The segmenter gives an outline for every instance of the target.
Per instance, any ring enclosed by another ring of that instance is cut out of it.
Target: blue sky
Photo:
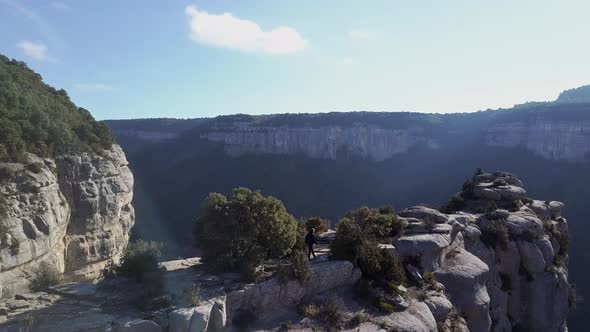
[[[199,117],[238,113],[256,114],[371,110],[375,111],[468,112],[490,108],[509,107],[516,103],[555,99],[561,90],[590,83],[589,1],[502,0],[492,1],[455,0],[311,1],[198,0],[82,1],[0,0],[0,53],[26,62],[51,85],[67,90],[73,101],[89,110],[99,119],[158,117]]]

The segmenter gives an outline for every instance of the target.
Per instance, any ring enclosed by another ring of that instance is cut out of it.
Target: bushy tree
[[[161,256],[162,244],[157,242],[149,241],[139,240],[134,242],[130,242],[124,252],[123,255],[120,266],[116,267],[116,274],[134,279],[141,282],[151,273],[158,271],[158,261]]]
[[[382,287],[393,285],[399,285],[405,283],[405,273],[397,257],[384,249],[380,248],[370,228],[364,229],[350,218],[343,218],[338,224],[336,230],[336,236],[331,245],[332,258],[349,260],[360,267],[364,277],[375,282]],[[360,212],[363,214],[366,210]]]
[[[225,271],[240,270],[246,277],[250,276],[257,266],[269,258],[280,258],[290,253],[296,241],[298,230],[297,222],[288,212],[280,200],[270,196],[263,196],[260,192],[252,191],[246,188],[238,188],[233,190],[232,194],[228,197],[218,193],[210,193],[203,204],[201,217],[197,221],[194,232],[196,243],[201,249],[203,262],[215,271]]]
[[[367,207],[362,207],[348,212],[343,219],[347,219],[358,225],[367,236],[377,238],[382,238],[396,236],[401,234],[403,230],[403,223],[398,218],[393,208],[387,206],[380,209],[371,209]]]
[[[338,259],[348,260],[354,263],[357,263],[358,251],[363,242],[368,241],[359,225],[350,220],[352,219],[344,218],[336,225],[336,234],[335,238],[330,245],[332,257]]]

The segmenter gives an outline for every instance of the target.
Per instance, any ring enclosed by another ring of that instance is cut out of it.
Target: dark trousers
[[[308,254],[308,258],[311,259],[311,255],[313,255],[314,259],[316,256],[313,248],[313,244],[309,244],[311,245],[308,245],[308,250],[309,248]]]

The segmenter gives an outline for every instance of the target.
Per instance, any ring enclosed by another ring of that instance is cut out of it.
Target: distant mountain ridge
[[[447,145],[460,144],[464,139],[479,140],[488,146],[522,147],[544,158],[554,160],[583,161],[590,157],[590,101],[585,103],[581,97],[588,86],[563,92],[557,101],[549,103],[532,103],[510,109],[490,110],[471,113],[445,114],[434,114],[399,112],[366,112],[303,114],[283,114],[254,116],[242,114],[212,118],[183,120],[167,119],[115,120],[107,121],[118,138],[141,145],[140,141],[161,142],[177,139],[182,135],[193,140],[201,139],[222,144],[229,155],[236,156],[250,153],[293,154],[301,153],[309,157],[335,160],[340,157],[352,155],[377,161],[385,160],[419,146],[437,149]]]

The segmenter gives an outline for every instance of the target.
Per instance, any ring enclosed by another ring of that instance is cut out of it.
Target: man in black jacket
[[[314,253],[313,247],[317,242],[315,237],[314,235],[315,229],[313,228],[311,228],[305,238],[305,242],[307,245],[309,249],[308,253],[308,257],[311,261],[311,256],[312,254],[314,258],[316,258],[315,251]]]

